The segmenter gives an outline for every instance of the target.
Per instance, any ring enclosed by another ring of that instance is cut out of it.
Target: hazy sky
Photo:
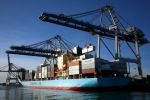
[[[96,37],[90,35],[85,32],[80,31],[73,29],[60,26],[53,24],[41,22],[38,17],[42,14],[43,11],[45,11],[57,13],[63,13],[67,15],[96,9],[101,7],[105,5],[106,4],[110,4],[115,7],[116,11],[125,19],[130,23],[142,29],[145,33],[147,38],[150,40],[150,33],[149,35],[150,29],[149,30],[150,22],[150,12],[149,14],[150,5],[149,7],[150,1],[148,0],[95,0],[0,0],[0,55],[0,67],[6,65],[7,65],[7,58],[5,52],[5,50],[9,49],[9,46],[14,45],[27,45],[42,41],[50,38],[56,35],[57,34],[61,35],[66,39],[72,42],[72,43],[82,45],[82,46],[86,43],[93,42],[91,43],[96,43]],[[32,69],[36,68],[36,66],[42,63],[43,59],[43,58],[24,56],[16,56],[12,55],[11,57],[11,61],[17,65]],[[150,52],[150,48],[149,44],[147,45],[146,45],[141,48],[142,62],[143,70],[146,74],[150,72],[150,67],[149,69],[150,61],[150,55],[149,50]],[[104,53],[102,53],[102,57],[107,58],[108,56],[108,52]],[[130,52],[129,54],[126,48],[121,51],[125,51],[125,55],[130,55]],[[4,74],[0,74],[0,78],[4,81]],[[105,49],[101,50],[105,52]]]

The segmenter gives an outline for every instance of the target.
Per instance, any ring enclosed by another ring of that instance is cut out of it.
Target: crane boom
[[[10,48],[13,50],[19,50],[30,51],[44,53],[57,54],[62,53],[59,51],[50,50],[48,49],[46,50],[42,48],[36,48],[25,46],[11,46]]]
[[[103,27],[94,25],[84,21],[74,19],[70,17],[68,17],[62,14],[45,13],[44,13],[38,18],[41,20],[45,22],[53,23],[56,24],[72,28],[77,29],[79,30],[88,32],[95,35],[96,34],[100,34],[98,35],[109,37],[114,39],[115,37],[115,32],[108,29],[104,28]],[[118,38],[121,40],[130,42],[135,43],[135,38],[134,34],[129,34],[127,33],[123,34],[119,33],[121,34],[118,33]],[[139,44],[145,44],[150,42],[145,38],[139,38]]]
[[[6,51],[6,53],[11,54],[24,55],[32,56],[45,57],[49,58],[53,57],[54,59],[54,56],[46,54],[40,53],[31,52],[17,51]]]

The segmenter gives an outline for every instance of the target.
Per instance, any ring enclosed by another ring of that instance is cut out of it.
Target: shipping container
[[[96,73],[101,73],[101,71],[106,70],[111,70],[111,66],[109,64],[107,60],[105,60],[97,58],[92,58],[88,59],[82,60],[82,73],[87,73],[85,72],[90,73],[94,72],[92,73],[98,72]],[[90,70],[91,68],[91,72]],[[85,70],[86,69],[88,70]]]
[[[22,72],[22,80],[25,80],[25,72],[26,71]]]
[[[50,76],[50,71],[51,73],[50,66],[48,66],[47,71],[47,75],[48,79]]]
[[[50,66],[48,68],[48,78],[53,77],[54,77],[54,69],[55,69],[54,65]]]
[[[45,67],[42,67],[42,78],[47,78],[47,66],[43,66]]]
[[[94,51],[95,50],[95,46],[91,45],[87,46],[86,47],[82,49],[82,54],[83,54]]]
[[[82,60],[82,70],[85,69],[91,69],[92,68],[93,69],[94,68],[99,72],[103,70],[111,70],[111,67],[107,60],[105,60],[97,58],[92,58],[88,59]]]
[[[42,75],[40,72],[39,75],[39,79],[43,78],[41,77]]]
[[[69,71],[69,75],[71,75],[80,74],[81,72],[81,61],[70,61],[72,62],[68,62],[67,64],[69,68],[68,67]]]
[[[66,55],[62,55],[57,58],[58,69],[62,69],[62,67],[65,63],[65,58],[67,57],[63,57]]]
[[[29,80],[34,80],[35,75],[35,71],[33,69],[29,74]]]
[[[93,55],[89,54],[85,54],[80,56],[80,60],[89,59],[89,58],[93,58]]]
[[[54,68],[51,68],[51,70],[50,77],[54,77]]]
[[[92,58],[88,59],[82,60],[82,69],[85,69],[96,68],[96,60],[95,62],[96,58]]]
[[[29,80],[32,80],[32,73],[30,71],[29,76]]]
[[[36,79],[39,79],[39,74],[40,73],[36,72]]]
[[[28,69],[25,73],[25,80],[29,80],[29,71]]]
[[[103,71],[108,70],[112,70],[112,69],[110,64],[102,64],[101,64],[99,69],[98,67],[98,70]]]
[[[35,71],[34,79],[37,79],[37,73]]]
[[[40,73],[41,71],[41,66],[38,66],[37,68],[37,72]]]
[[[81,55],[82,53],[82,47],[81,49],[78,45],[77,47],[75,47],[72,49],[73,53],[77,55]]]
[[[69,66],[69,70],[79,70],[81,66],[77,65],[75,66]]]
[[[80,74],[80,70],[69,70],[69,75],[73,75]]]
[[[76,60],[68,62],[67,61],[67,66],[81,66],[81,61],[77,61]]]
[[[117,72],[120,73],[127,73],[127,63],[122,61],[114,61],[116,62],[111,62],[111,66],[112,70]]]
[[[82,69],[82,74],[85,74],[96,73],[96,69],[94,68],[90,68],[88,69]]]
[[[36,71],[37,75],[36,73],[36,78],[39,79],[39,73],[43,72],[42,71],[41,68],[41,64],[40,66],[38,66]]]
[[[63,65],[66,64],[68,63],[66,62],[73,60],[74,58],[74,57],[71,53],[67,53],[65,54],[64,54],[58,57],[57,59],[57,63],[58,69],[63,69]]]

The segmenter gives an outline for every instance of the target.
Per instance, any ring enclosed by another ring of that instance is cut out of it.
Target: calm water
[[[150,100],[150,93],[138,92],[81,92],[71,91],[57,90],[53,90],[35,89],[17,88],[14,87],[14,88],[0,86],[0,100]]]

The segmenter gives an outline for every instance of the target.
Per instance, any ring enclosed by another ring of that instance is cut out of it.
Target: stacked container
[[[48,66],[48,78],[53,78],[54,76],[54,70],[56,66],[57,65],[50,65],[52,66]]]
[[[29,80],[29,70],[26,70],[25,75],[25,80]]]
[[[38,66],[37,69],[37,74],[36,75],[37,79],[41,79],[41,75],[42,69],[41,71],[41,66]]]
[[[57,60],[58,69],[61,70],[63,69],[64,64],[68,63],[67,62],[72,60],[73,59],[74,59],[73,55],[71,53],[67,53],[65,54],[64,54],[58,57]]]
[[[29,75],[29,80],[32,80],[32,72],[30,72]]]
[[[82,54],[83,54],[94,51],[95,50],[95,46],[94,46],[90,44],[89,45],[82,49]]]
[[[118,61],[114,62],[111,62],[111,66],[113,71],[120,73],[127,73],[127,63],[122,61]]]
[[[41,67],[42,71],[42,78],[47,78],[47,66],[43,66]]]
[[[58,65],[58,69],[62,69],[63,65],[67,62],[66,61],[67,56],[66,58],[67,55],[66,54],[59,56],[57,60],[58,62],[57,61]]]
[[[76,75],[81,73],[81,61],[71,61],[70,63],[69,61],[67,65],[69,66],[69,75]]]
[[[98,66],[97,62],[98,64],[98,60],[95,58],[92,58],[88,59],[82,60],[82,74],[84,74],[95,73]]]
[[[110,70],[108,71],[112,70],[110,65],[107,60],[96,58],[92,58],[88,59],[82,60],[82,74],[98,73],[102,73],[100,72],[103,71]]]
[[[35,72],[34,78],[36,81],[37,77],[37,72]]]
[[[29,74],[29,80],[34,80],[35,75],[35,71],[33,69]]]
[[[36,72],[36,79],[40,79],[41,77],[38,75],[41,74],[41,66],[38,66]]]
[[[41,79],[42,78],[42,74],[40,73],[38,73],[38,78]]]
[[[50,78],[50,77],[51,69],[50,71],[51,67],[52,66],[47,66],[47,77]]]
[[[78,45],[77,47],[75,47],[72,49],[73,53],[77,55],[81,55],[82,53],[82,47],[81,49]]]
[[[90,54],[85,54],[80,56],[80,60],[88,59],[94,57]]]

